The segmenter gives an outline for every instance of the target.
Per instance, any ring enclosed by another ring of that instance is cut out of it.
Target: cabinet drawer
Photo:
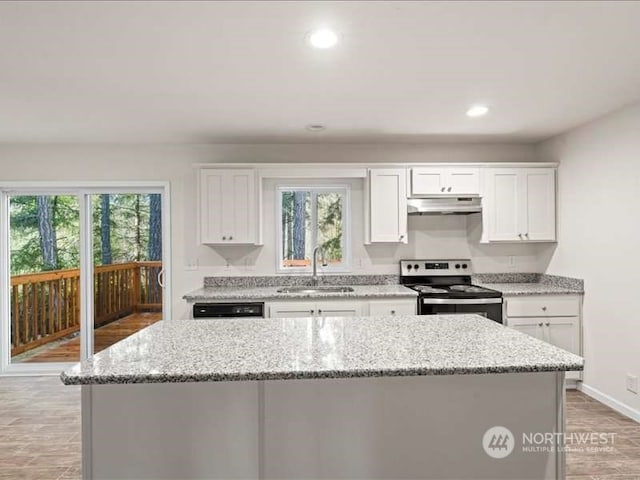
[[[415,315],[416,313],[417,302],[414,300],[398,302],[400,301],[383,300],[381,301],[371,301],[369,305],[369,315],[374,316],[399,315]]]
[[[578,316],[580,312],[579,297],[574,295],[568,296],[538,296],[511,298],[506,299],[506,309],[507,317],[534,317],[557,316]]]

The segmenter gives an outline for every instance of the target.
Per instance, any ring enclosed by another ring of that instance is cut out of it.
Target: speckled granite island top
[[[355,298],[373,298],[398,297],[413,298],[417,297],[417,292],[401,285],[360,285],[352,286],[353,292],[328,292],[306,293],[285,293],[277,292],[282,286],[256,287],[205,287],[184,295],[183,299],[188,301],[247,300],[255,301],[281,299],[296,299]]]
[[[223,321],[197,320],[157,323],[96,354],[93,359],[75,366],[61,375],[64,384],[111,384],[295,379],[504,373],[583,370],[583,361],[580,357],[476,315],[411,316],[385,317],[349,317],[266,319],[231,319]]]

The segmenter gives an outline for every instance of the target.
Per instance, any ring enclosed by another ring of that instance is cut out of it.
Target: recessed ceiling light
[[[310,124],[305,127],[308,131],[315,132],[320,132],[326,130],[326,126],[325,125],[317,124]]]
[[[470,117],[479,117],[485,115],[489,112],[489,107],[485,105],[474,105],[467,110],[466,115]]]
[[[321,49],[326,49],[334,47],[338,41],[338,35],[332,30],[325,28],[312,31],[307,35],[307,39],[310,45],[316,48]]]

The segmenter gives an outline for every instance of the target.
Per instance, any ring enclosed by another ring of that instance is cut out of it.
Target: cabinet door
[[[527,169],[523,174],[523,180],[525,184],[526,206],[523,231],[526,240],[537,241],[555,241],[556,237],[556,217],[555,212],[556,208],[555,195],[555,171],[552,169]]]
[[[507,318],[507,326],[514,329],[531,336],[540,340],[546,341],[543,329],[546,319],[540,318]]]
[[[417,302],[414,298],[409,300],[372,300],[369,304],[369,315],[374,316],[401,315],[416,315]]]
[[[369,174],[369,188],[370,242],[379,242],[407,243],[407,206],[406,183],[406,169],[370,169]]]
[[[316,312],[315,302],[283,302],[281,303],[269,303],[269,317],[274,318],[312,317]]]
[[[202,169],[200,173],[200,242],[206,244],[252,244],[256,242],[256,196],[255,175],[253,170],[245,169],[232,170],[222,169]]]
[[[223,199],[223,225],[226,230],[225,235],[228,243],[247,244],[255,243],[256,222],[255,207],[255,179],[253,170],[237,170],[235,171],[228,171],[225,179],[229,188],[229,193],[227,197]]]
[[[581,356],[580,333],[580,328],[579,317],[563,317],[561,318],[549,318],[545,319],[544,327],[545,331],[546,341],[558,347]],[[573,380],[580,380],[582,377],[582,372],[576,371],[574,372],[566,372],[566,379]]]
[[[448,170],[446,175],[447,193],[461,195],[478,195],[480,192],[479,169],[471,168],[453,168]]]
[[[544,321],[546,340],[550,343],[569,352],[580,355],[580,338],[578,317],[563,317],[561,318],[546,318]]]
[[[223,234],[223,210],[222,206],[224,195],[224,186],[225,184],[223,171],[217,170],[206,171],[202,170],[200,174],[200,241],[205,244],[216,243],[221,243]]]
[[[411,171],[411,189],[412,195],[434,195],[444,193],[447,187],[445,173],[440,168],[413,168]]]
[[[338,302],[322,301],[316,303],[317,310],[317,314],[324,317],[341,316],[362,316],[362,302]]]
[[[411,195],[458,195],[462,194],[473,195],[478,195],[480,192],[479,175],[479,169],[475,168],[441,167],[425,167],[421,168],[413,168],[411,172]]]
[[[488,237],[489,241],[522,241],[521,220],[524,210],[522,203],[521,186],[521,177],[517,169],[492,169],[488,174],[486,190],[485,194],[487,198],[485,204],[488,210],[482,214],[488,216],[487,220],[489,231]]]

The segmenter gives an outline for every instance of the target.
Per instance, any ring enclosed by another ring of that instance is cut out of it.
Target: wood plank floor
[[[589,451],[585,449],[579,452],[576,444],[568,446],[567,459],[567,480],[623,480],[640,479],[640,424],[618,413],[588,396],[576,391],[567,391],[567,433],[615,433],[612,448],[608,451]]]
[[[0,479],[51,480],[81,479],[80,410],[80,387],[62,385],[57,377],[0,377]],[[611,452],[568,452],[567,457],[567,480],[623,480],[640,479],[640,425],[579,392],[569,390],[567,397],[568,432],[605,432],[617,434]]]
[[[135,313],[117,320],[95,330],[94,343],[96,353],[106,348],[140,330],[158,321],[162,318],[162,312],[143,312],[141,313]],[[37,350],[37,353],[29,355],[23,359],[18,361],[27,363],[40,362],[78,362],[80,358],[80,337],[78,336],[72,339],[56,343],[55,345],[43,347]]]

